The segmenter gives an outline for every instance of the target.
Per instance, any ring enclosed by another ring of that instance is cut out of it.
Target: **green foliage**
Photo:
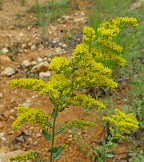
[[[40,94],[48,97],[54,106],[53,111],[49,114],[45,114],[42,110],[37,108],[19,107],[18,109],[19,115],[12,125],[15,128],[19,128],[20,126],[29,122],[32,123],[39,123],[43,130],[42,132],[48,141],[51,141],[51,146],[49,150],[50,154],[50,162],[52,162],[56,159],[58,159],[65,148],[65,145],[55,146],[55,136],[61,133],[67,128],[82,128],[86,126],[92,127],[95,123],[78,119],[75,120],[66,124],[62,124],[60,128],[56,130],[56,122],[59,115],[63,111],[71,106],[75,106],[79,105],[88,109],[92,109],[95,108],[99,110],[107,108],[102,102],[97,100],[91,96],[82,93],[78,94],[76,93],[78,89],[81,93],[83,89],[88,89],[94,87],[99,87],[101,86],[108,87],[112,90],[118,87],[118,84],[113,80],[112,75],[112,70],[106,66],[105,62],[115,62],[116,65],[124,66],[125,60],[119,55],[123,49],[119,44],[114,41],[115,36],[119,34],[124,26],[137,26],[138,24],[136,18],[120,17],[115,19],[111,19],[102,23],[98,29],[96,34],[94,29],[89,27],[84,27],[83,32],[83,44],[78,44],[71,59],[64,57],[55,57],[50,64],[50,69],[57,73],[53,74],[48,82],[42,80],[29,78],[22,79],[14,79],[9,82],[11,87],[22,87],[29,90],[36,91]],[[133,115],[129,115],[125,116],[125,114],[121,112],[118,112],[116,118],[121,120],[121,117],[128,117],[132,118],[132,123],[134,120],[135,127],[125,127],[126,132],[123,133],[129,133],[134,130],[138,129],[137,123]],[[106,152],[102,158],[106,158],[105,157],[107,153],[107,156],[112,156]],[[111,121],[108,117],[107,120]],[[113,120],[114,115],[111,119]]]
[[[112,147],[115,146],[115,143],[112,142],[113,138],[109,136],[108,139],[108,140],[106,143],[105,139],[101,145],[97,145],[95,143],[94,145],[91,149],[89,153],[91,156],[92,154],[93,160],[100,162],[104,162],[107,158],[113,158],[114,156],[113,152],[112,154],[111,151]]]

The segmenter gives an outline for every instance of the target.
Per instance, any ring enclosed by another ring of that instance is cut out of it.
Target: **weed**
[[[13,128],[18,129],[21,125],[29,123],[38,124],[42,127],[42,133],[47,140],[51,142],[51,147],[47,150],[50,154],[50,162],[52,162],[60,157],[60,156],[67,146],[65,144],[61,144],[58,146],[55,145],[56,136],[60,134],[66,129],[78,128],[82,128],[86,126],[90,127],[94,126],[94,122],[77,119],[68,123],[64,123],[57,129],[57,119],[61,113],[71,106],[81,106],[87,109],[91,110],[96,107],[99,110],[107,108],[101,101],[97,100],[91,96],[81,93],[83,89],[88,89],[92,87],[108,87],[112,90],[116,89],[119,85],[112,79],[112,70],[104,65],[103,61],[115,61],[118,65],[124,66],[125,60],[121,57],[115,54],[122,52],[122,47],[114,42],[112,38],[118,35],[122,27],[130,25],[133,26],[138,26],[136,18],[123,18],[121,17],[102,23],[98,29],[99,36],[97,36],[94,29],[90,27],[84,27],[83,32],[83,39],[84,43],[78,44],[71,59],[63,56],[53,58],[49,68],[54,71],[56,71],[56,73],[52,75],[48,82],[42,80],[30,78],[13,79],[9,83],[11,87],[22,87],[30,90],[39,92],[39,94],[46,96],[49,98],[54,107],[50,114],[46,114],[42,109],[36,108],[31,108],[23,106],[18,106],[18,113],[19,115],[12,125]],[[123,137],[138,129],[138,123],[135,118],[133,114],[126,114],[117,109],[115,110],[117,116],[107,117],[103,118],[103,119],[112,123],[114,128],[118,125],[116,131],[112,128],[113,132],[112,137],[118,136],[119,137]],[[113,156],[106,150],[111,147],[111,143],[109,142],[103,144],[104,152],[101,158],[104,159],[109,156],[109,158]],[[80,94],[75,93],[78,91],[81,92]],[[124,117],[124,121],[120,120]],[[131,124],[127,123],[131,120]],[[124,129],[121,128],[125,125]],[[110,26],[112,30],[109,29]],[[107,138],[110,140],[110,137]]]

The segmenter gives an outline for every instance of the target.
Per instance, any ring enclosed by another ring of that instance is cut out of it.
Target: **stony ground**
[[[36,17],[33,13],[29,13],[26,11],[35,4],[35,0],[27,1],[23,7],[20,2],[16,0],[4,0],[2,8],[0,11],[0,47],[1,51],[0,56],[0,153],[7,153],[5,155],[15,150],[24,151],[34,150],[38,152],[42,159],[48,159],[49,155],[47,151],[51,143],[45,141],[45,140],[41,133],[41,128],[37,125],[31,125],[23,126],[21,130],[17,131],[13,130],[11,127],[12,122],[16,119],[17,113],[17,106],[22,105],[33,107],[40,107],[46,112],[52,112],[52,106],[47,97],[40,96],[36,93],[21,89],[10,89],[8,83],[12,78],[27,77],[37,77],[47,81],[52,73],[49,69],[49,64],[52,58],[56,55],[64,55],[71,57],[73,50],[77,43],[81,42],[81,27],[84,26],[87,20],[86,17],[87,8],[90,4],[86,1],[76,0],[72,10],[67,15],[63,16],[48,26],[48,36],[45,40],[46,44],[43,44],[42,39],[41,28],[38,27]],[[71,107],[61,114],[58,120],[59,124],[67,122],[77,118],[90,120],[92,118],[97,122],[92,132],[90,129],[76,130],[75,132],[77,136],[73,137],[73,131],[67,131],[61,136],[57,137],[57,144],[63,143],[67,143],[67,148],[59,161],[66,162],[87,162],[91,161],[91,157],[87,156],[87,152],[91,149],[84,144],[85,147],[79,145],[78,139],[84,139],[88,145],[101,141],[104,134],[104,129],[100,120],[96,112],[89,113],[87,112],[84,113],[81,107]],[[126,146],[120,145],[117,150],[118,158],[124,157]],[[116,98],[117,104],[121,104],[125,98],[122,93],[120,96],[123,100]],[[43,3],[43,1],[42,0],[39,2]]]

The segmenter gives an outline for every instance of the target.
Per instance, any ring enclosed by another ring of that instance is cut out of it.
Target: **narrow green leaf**
[[[65,143],[64,145],[60,145],[60,146],[56,148],[58,149],[56,153],[53,154],[53,160],[56,159],[58,159],[62,153],[63,151],[66,147]]]
[[[46,124],[49,128],[53,128],[52,124],[50,122],[46,122],[48,123]]]
[[[48,141],[51,141],[52,139],[52,135],[46,130],[42,130],[42,132],[45,137]]]
[[[58,148],[51,148],[47,151],[51,153],[56,153],[58,150]]]
[[[58,135],[59,134],[66,129],[66,126],[64,126],[60,128],[56,131],[55,135]]]

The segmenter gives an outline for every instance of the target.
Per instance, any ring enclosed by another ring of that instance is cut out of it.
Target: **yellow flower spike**
[[[14,86],[21,87],[22,87],[26,89],[37,91],[39,91],[45,86],[46,82],[43,81],[43,80],[31,78],[23,78],[19,79],[14,79],[9,82],[10,87],[16,87]]]
[[[116,17],[118,18],[107,20],[109,21],[104,21],[100,26],[98,29],[99,34],[102,36],[111,38],[115,36],[120,33],[122,27],[123,28],[125,26],[130,26],[137,27],[138,25],[137,19],[132,17]]]
[[[109,39],[100,39],[99,42],[101,45],[109,48],[112,50],[119,52],[122,52],[123,48],[124,47],[119,46],[117,43],[113,42]]]
[[[93,108],[97,108],[98,110],[103,109],[107,108],[106,107],[103,103],[93,98],[89,95],[79,94],[78,94],[72,98],[69,102],[69,104],[74,106],[79,105],[85,107]]]
[[[91,127],[93,127],[95,123],[82,120],[78,119],[75,120],[67,124],[66,125],[67,128],[82,128],[86,126]]]
[[[42,109],[36,108],[30,108],[21,106],[19,107],[18,108],[18,112],[20,112],[19,115],[15,121],[13,122],[12,127],[16,129],[19,129],[20,126],[24,124],[31,123],[36,124],[36,123],[40,124],[43,128],[45,127],[48,121],[48,115],[45,115],[45,114]]]
[[[59,71],[64,68],[68,68],[66,67],[70,66],[71,62],[68,58],[64,57],[55,57],[51,60],[53,61],[50,63],[50,69],[57,71]]]
[[[81,56],[79,55],[84,55],[88,53],[89,53],[88,46],[85,44],[79,44],[75,47],[77,48],[74,50],[74,57]]]
[[[89,43],[95,40],[96,36],[95,35],[95,30],[93,28],[89,27],[85,27],[84,26],[83,31],[84,36],[83,37],[84,43]]]

